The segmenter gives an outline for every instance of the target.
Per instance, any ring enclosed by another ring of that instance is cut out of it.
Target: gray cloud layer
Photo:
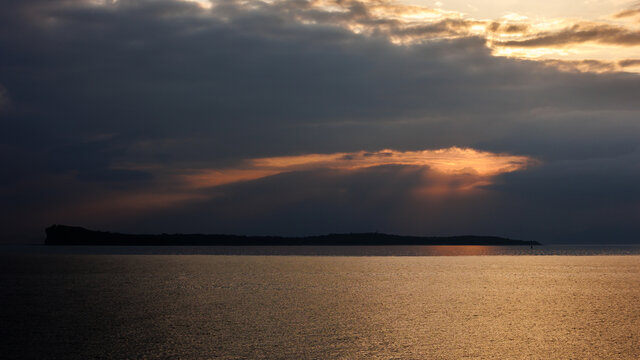
[[[427,234],[485,233],[557,241],[634,241],[637,237],[639,162],[639,77],[628,73],[586,74],[560,72],[539,63],[492,57],[483,39],[471,36],[404,46],[391,45],[386,34],[355,34],[336,25],[340,18],[366,12],[355,2],[349,15],[312,10],[321,23],[303,24],[296,17],[306,2],[290,1],[246,7],[230,0],[208,11],[192,3],[165,0],[149,1],[121,0],[109,6],[97,6],[77,1],[5,1],[0,16],[0,82],[5,90],[0,98],[0,115],[5,129],[0,135],[3,168],[1,200],[7,237],[36,233],[51,222],[78,223],[116,230],[281,233],[285,234],[375,230]],[[206,190],[201,198],[160,177],[161,171],[226,166],[246,158],[391,148],[401,150],[435,149],[455,145],[536,157],[544,163],[535,169],[501,176],[498,182],[472,195],[451,197],[445,202],[411,196],[417,176],[427,176],[429,169],[383,167],[350,173],[319,171],[289,174]],[[92,217],[75,210],[79,203],[150,193],[197,199],[166,207],[155,202],[143,211],[123,200],[119,217],[104,211]],[[432,31],[456,25],[448,23],[411,31]],[[611,240],[600,237],[607,231],[616,235]]]

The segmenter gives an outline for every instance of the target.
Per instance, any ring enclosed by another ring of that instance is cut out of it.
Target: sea
[[[513,247],[455,246],[277,247],[99,247],[22,245],[0,247],[0,358],[5,359],[640,359],[640,246],[557,246]]]

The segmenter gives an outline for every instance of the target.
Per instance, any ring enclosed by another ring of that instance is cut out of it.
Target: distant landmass
[[[126,234],[91,230],[80,227],[61,225],[52,225],[46,229],[45,245],[119,245],[142,246],[172,246],[176,245],[191,246],[299,246],[303,245],[324,246],[356,246],[379,245],[480,245],[503,246],[519,246],[542,245],[535,241],[524,241],[492,236],[474,236],[470,235],[462,236],[438,237],[404,236],[379,233],[352,233],[299,237],[259,236],[250,236],[217,234],[213,235],[201,234],[164,234],[152,235]]]

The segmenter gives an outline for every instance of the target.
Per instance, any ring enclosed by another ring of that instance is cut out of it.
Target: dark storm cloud
[[[541,63],[492,57],[484,38],[465,35],[470,23],[452,19],[410,29],[372,15],[369,3],[351,2],[346,12],[329,12],[300,1],[243,4],[232,1],[219,2],[210,10],[187,1],[117,1],[101,5],[80,1],[5,1],[0,16],[0,113],[5,130],[0,135],[3,154],[4,210],[14,209],[4,225],[25,222],[23,229],[58,221],[118,227],[122,222],[97,211],[103,218],[80,217],[77,205],[90,200],[100,204],[112,197],[111,208],[132,206],[127,196],[148,207],[132,207],[140,217],[150,208],[166,213],[166,225],[177,231],[214,231],[242,232],[249,218],[257,231],[300,233],[349,230],[349,218],[358,230],[383,222],[389,232],[457,233],[455,214],[464,214],[468,232],[520,234],[512,224],[544,223],[544,217],[517,216],[508,212],[483,222],[482,208],[510,209],[517,201],[517,194],[538,188],[528,169],[479,197],[456,196],[450,209],[406,196],[415,172],[390,168],[344,174],[330,172],[296,173],[198,192],[172,182],[163,183],[161,174],[197,168],[216,168],[258,157],[384,149],[413,150],[466,146],[539,158],[550,169],[562,162],[564,180],[601,179],[582,189],[593,193],[600,182],[602,195],[611,186],[626,186],[640,179],[629,156],[637,151],[640,81],[634,73],[585,74],[560,72]],[[569,34],[545,34],[529,41],[558,45],[565,41],[631,41],[634,35],[613,29],[581,26]],[[408,46],[393,45],[389,36],[424,36],[429,33],[448,38],[452,33],[461,38],[424,41]],[[540,198],[552,209],[562,188],[549,181]],[[344,24],[367,25],[374,30],[355,35]],[[567,212],[582,208],[580,201],[562,203]],[[528,29],[499,25],[497,31],[516,32]],[[431,214],[434,221],[423,222],[418,214]],[[603,215],[600,221],[609,226],[616,221]],[[622,164],[598,170],[607,161]],[[286,194],[304,194],[288,203]],[[379,198],[387,183],[389,198]],[[622,217],[619,226],[631,224],[630,219]],[[623,208],[628,201],[612,197]],[[580,173],[581,167],[592,167],[592,172]],[[354,197],[339,195],[343,184],[346,192]],[[334,227],[331,219],[346,219]],[[559,229],[537,232],[546,236]],[[177,220],[200,219],[198,224]],[[610,180],[623,177],[624,184]]]

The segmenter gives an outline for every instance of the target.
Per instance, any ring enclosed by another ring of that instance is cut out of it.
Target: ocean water
[[[640,255],[546,256],[514,255],[452,256],[160,255],[120,254],[123,249],[101,249],[101,254],[75,254],[15,249],[0,255],[0,358],[13,359],[443,359],[640,359]],[[457,254],[479,252],[457,248]]]

